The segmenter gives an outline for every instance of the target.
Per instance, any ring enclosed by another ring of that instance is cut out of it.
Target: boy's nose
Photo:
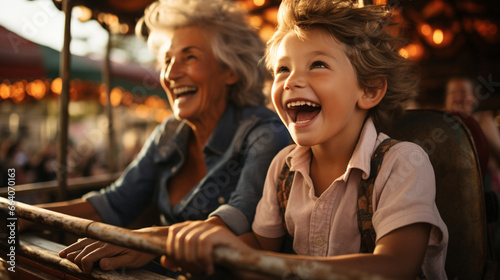
[[[305,86],[306,82],[305,78],[301,75],[297,74],[299,73],[292,72],[285,82],[284,87],[285,90],[290,90],[294,88],[301,88]]]

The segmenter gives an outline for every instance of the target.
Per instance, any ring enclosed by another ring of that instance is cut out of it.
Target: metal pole
[[[320,262],[278,257],[264,254],[257,251],[226,247],[216,247],[214,251],[214,262],[219,265],[230,268],[256,272],[279,277],[294,275],[302,279],[349,280],[357,279],[370,280],[387,280],[387,278],[376,275],[334,267]],[[18,217],[66,231],[80,236],[84,236],[118,245],[159,255],[166,254],[165,240],[155,236],[149,236],[126,229],[89,220],[75,217],[37,207],[15,201],[15,213]],[[9,212],[9,205],[12,209],[12,203],[9,199],[0,197],[0,210]]]
[[[108,168],[110,174],[116,171],[115,154],[115,136],[113,118],[113,112],[110,95],[111,93],[111,77],[110,56],[112,40],[112,34],[108,25],[106,28],[108,32],[108,40],[106,48],[104,64],[103,75],[103,80],[107,97],[107,103],[106,110],[108,121],[108,152],[107,156],[108,160]]]
[[[67,200],[67,168],[68,134],[68,130],[69,116],[68,112],[69,100],[70,78],[70,61],[71,57],[70,48],[71,35],[70,30],[71,26],[71,22],[72,0],[63,0],[63,10],[65,14],[65,23],[63,47],[61,52],[60,69],[60,74],[62,81],[62,88],[60,96],[60,107],[58,145],[58,167],[57,178],[59,186],[58,200]]]

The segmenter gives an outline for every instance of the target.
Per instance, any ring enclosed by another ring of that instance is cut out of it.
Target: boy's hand
[[[170,226],[166,244],[167,255],[162,260],[162,264],[167,268],[172,269],[176,267],[180,267],[185,271],[198,274],[205,273],[209,275],[214,273],[213,254],[213,249],[218,246],[223,245],[234,247],[241,247],[250,248],[240,240],[228,228],[201,221],[190,221]]]

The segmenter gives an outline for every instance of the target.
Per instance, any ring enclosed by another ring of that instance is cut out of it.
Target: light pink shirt
[[[366,179],[370,171],[370,160],[375,148],[388,136],[382,133],[378,134],[372,121],[368,119],[363,128],[358,142],[344,174],[335,180],[318,198],[315,194],[313,184],[309,174],[311,155],[310,148],[292,145],[284,149],[276,156],[271,164],[265,184],[262,198],[258,204],[252,228],[256,234],[269,238],[276,238],[286,235],[282,225],[282,219],[277,199],[277,182],[285,160],[295,174],[285,215],[287,230],[294,238],[293,246],[296,254],[322,257],[358,253],[360,248],[360,235],[358,227],[356,209],[358,186],[362,177]],[[383,236],[398,228],[408,225],[422,222],[432,224],[432,228],[424,263],[424,269],[427,279],[446,279],[444,268],[448,238],[448,231],[439,214],[435,201],[435,181],[433,169],[426,153],[418,145],[408,142],[401,142],[392,147],[384,156],[383,164],[376,178],[373,193],[374,214],[372,219],[377,241]]]

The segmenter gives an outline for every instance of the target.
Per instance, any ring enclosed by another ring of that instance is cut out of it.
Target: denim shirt
[[[277,115],[263,106],[240,109],[229,103],[217,126],[203,149],[207,171],[206,176],[176,205],[171,205],[167,188],[169,181],[185,162],[188,150],[188,141],[192,131],[189,125],[172,117],[167,119],[155,129],[144,145],[137,157],[127,168],[120,178],[108,187],[101,190],[99,194],[91,194],[84,196],[94,207],[105,223],[124,226],[134,221],[149,204],[156,200],[160,213],[168,225],[188,220],[203,220],[211,216],[219,216],[234,233],[240,234],[250,231],[257,204],[261,197],[266,174],[271,161],[278,152],[290,143],[290,136]]]

